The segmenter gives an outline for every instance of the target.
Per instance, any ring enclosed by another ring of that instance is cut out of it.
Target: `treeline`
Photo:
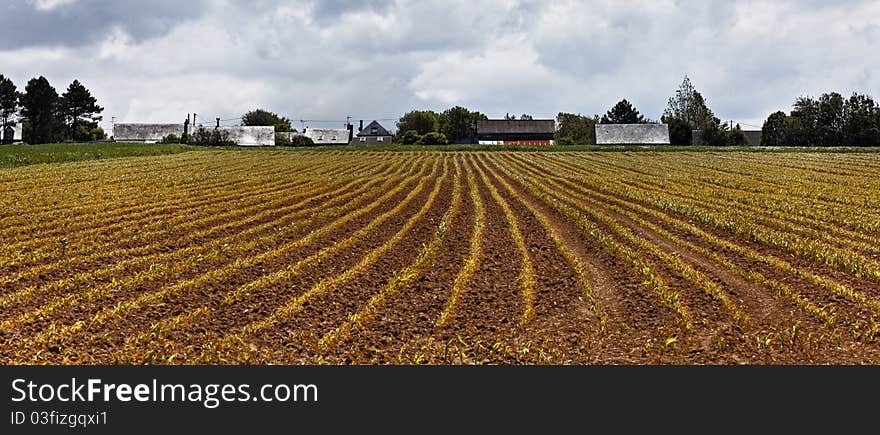
[[[824,94],[819,98],[801,97],[796,100],[789,115],[781,111],[771,114],[763,125],[762,146],[793,146],[816,147],[849,146],[880,146],[880,106],[869,96],[855,93],[846,100],[840,93],[833,92]]]
[[[73,81],[61,96],[45,77],[32,78],[26,85],[24,92],[20,92],[12,80],[0,74],[0,126],[4,129],[21,121],[23,125],[23,138],[26,143],[37,144],[69,141],[82,142],[106,139],[105,131],[97,125],[103,119],[100,115],[104,110],[86,87],[77,80]]]
[[[595,145],[595,124],[620,124],[663,123],[669,126],[671,144],[679,145],[692,145],[695,136],[704,145],[714,146],[745,145],[747,140],[739,125],[731,127],[720,120],[708,106],[705,98],[694,87],[689,78],[686,76],[673,97],[669,98],[667,106],[659,122],[643,116],[632,103],[625,99],[617,103],[602,116],[597,115],[589,116],[562,112],[557,115],[557,127],[556,142],[561,145]]]
[[[400,118],[397,122],[397,142],[404,144],[442,145],[449,144],[474,143],[477,133],[476,129],[477,121],[489,119],[486,115],[476,111],[471,111],[459,105],[439,113],[430,110],[418,111],[411,111]]]
[[[555,139],[557,144],[564,145],[592,145],[596,143],[595,136],[595,124],[631,124],[656,123],[652,119],[645,118],[629,100],[623,99],[605,113],[601,118],[597,114],[591,117],[578,114],[561,112],[556,116],[557,130]]]

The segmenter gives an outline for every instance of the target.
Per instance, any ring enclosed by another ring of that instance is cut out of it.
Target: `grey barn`
[[[521,145],[550,146],[554,145],[556,128],[554,120],[518,120],[497,119],[493,120],[478,120],[476,128],[478,144],[491,145]]]

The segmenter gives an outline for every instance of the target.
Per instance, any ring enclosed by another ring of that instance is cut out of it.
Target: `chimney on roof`
[[[363,131],[364,125],[364,121],[362,120],[360,120],[359,127],[358,131],[361,132]]]

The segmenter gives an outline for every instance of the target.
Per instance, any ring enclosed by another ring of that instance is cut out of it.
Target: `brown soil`
[[[25,215],[0,215],[22,258],[0,270],[0,278],[25,274],[0,286],[0,298],[23,291],[26,296],[3,305],[0,315],[0,363],[123,364],[260,363],[297,364],[880,364],[880,315],[870,304],[880,300],[880,283],[749,240],[673,213],[666,216],[688,222],[716,237],[782,260],[860,292],[869,302],[858,302],[776,267],[715,246],[661,218],[637,211],[625,196],[595,183],[612,181],[662,194],[659,171],[676,166],[675,153],[592,154],[430,153],[268,153],[257,163],[246,153],[213,153],[200,157],[180,155],[71,166],[29,183],[26,169],[0,170],[0,182],[21,199],[30,190],[35,202],[15,205]],[[821,166],[825,178],[859,179],[879,166],[866,160],[848,170],[845,160],[833,160],[823,167],[820,155],[789,162],[773,154],[735,167],[724,157],[706,154],[705,160],[720,159],[717,170],[683,164],[681,177],[737,177],[744,173],[779,170],[807,172]],[[130,305],[144,297],[291,243],[370,204],[387,191],[375,188],[390,179],[385,189],[398,187],[405,177],[436,163],[438,169],[419,192],[412,191],[422,178],[410,179],[400,192],[305,245],[248,266],[236,266],[224,277],[138,305]],[[395,235],[424,206],[447,159],[449,171],[435,200],[404,237],[367,268],[276,322],[249,331],[318,284],[341,276]],[[448,323],[436,325],[451,296],[451,290],[470,253],[475,212],[467,174],[476,176],[476,189],[486,211],[480,260]],[[452,202],[455,188],[453,160],[460,165],[461,205],[429,266],[372,307],[371,300],[419,258],[419,253],[431,242]],[[258,288],[228,304],[224,300],[239,288],[343,242],[400,203],[402,208],[361,238],[283,281]],[[160,173],[168,186],[183,186],[193,177],[186,171],[211,171],[186,193],[154,184],[141,202],[112,193],[89,195],[104,171],[113,171],[120,192],[131,191],[145,174]],[[692,321],[689,329],[626,258],[603,247],[602,235],[634,252],[651,267],[651,273],[675,292]],[[522,260],[503,209],[481,177],[481,172],[504,199],[519,226],[535,276],[533,316],[524,323],[525,300],[520,279]],[[740,268],[787,286],[813,305],[835,315],[828,324],[769,286],[735,273],[708,255],[676,241],[675,237],[722,256]],[[664,259],[629,238],[630,234],[679,259],[717,285],[748,321],[738,323],[722,303]],[[583,267],[599,307],[595,310],[572,267],[541,221],[547,222]],[[47,290],[79,274],[106,270],[122,262],[133,264],[116,275],[83,282],[61,290]],[[61,236],[84,251],[71,259],[55,252],[28,261],[28,254],[50,246]],[[559,209],[557,194],[599,229],[591,235]],[[153,263],[183,249],[195,249],[192,256],[179,258],[181,271],[147,276],[172,265]],[[137,285],[84,297],[115,282],[127,282],[143,275]],[[852,194],[878,199],[880,191],[863,182]],[[222,253],[258,240],[253,249],[232,256]],[[346,325],[355,327],[335,341],[322,342]],[[188,227],[164,226],[160,222],[189,222],[186,215],[197,216]],[[372,311],[361,323],[348,323],[369,306]],[[28,234],[28,218],[36,225],[58,221]],[[53,306],[69,295],[78,295],[73,305]],[[552,194],[533,194],[531,186],[546,186]],[[337,196],[318,197],[355,181]],[[379,181],[367,190],[345,198],[370,181]],[[93,238],[106,245],[107,251],[88,245]],[[666,214],[651,202],[637,205]],[[51,213],[39,205],[54,203],[59,207]],[[260,225],[267,226],[246,237],[242,233]],[[302,190],[306,183],[319,183],[313,191]],[[266,214],[249,222],[242,220],[260,212]],[[189,237],[197,231],[210,231],[205,237]],[[118,316],[110,315],[112,307],[124,307]],[[655,232],[639,219],[663,229]],[[35,265],[45,271],[26,274]],[[66,188],[51,185],[52,176]]]

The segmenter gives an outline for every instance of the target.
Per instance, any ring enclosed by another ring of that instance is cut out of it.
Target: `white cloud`
[[[32,2],[36,10],[43,11],[50,11],[60,7],[72,4],[76,2],[76,0],[36,0]]]

